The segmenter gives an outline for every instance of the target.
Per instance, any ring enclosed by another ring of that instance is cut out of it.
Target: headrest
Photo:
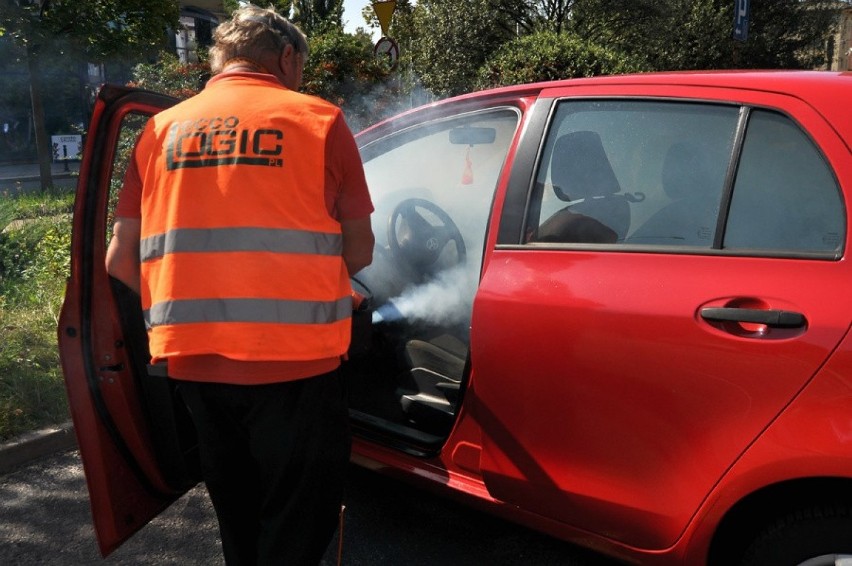
[[[663,162],[661,176],[661,184],[666,194],[673,199],[679,199],[691,196],[698,196],[707,191],[715,191],[711,186],[717,176],[713,174],[706,152],[695,142],[685,141],[672,144],[668,150]]]
[[[604,149],[599,134],[591,131],[577,131],[564,135],[556,141],[551,158],[551,180],[557,197],[564,201],[614,194],[620,192],[620,186]]]

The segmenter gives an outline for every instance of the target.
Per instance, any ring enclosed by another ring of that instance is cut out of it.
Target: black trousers
[[[335,371],[315,377],[288,382],[253,386],[179,381],[178,386],[197,429],[203,478],[218,518],[225,561],[229,566],[264,565],[315,565],[320,562],[336,530],[351,446],[347,406],[339,372]]]

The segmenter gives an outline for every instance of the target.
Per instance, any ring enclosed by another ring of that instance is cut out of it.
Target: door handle
[[[706,320],[724,322],[737,322],[761,324],[777,328],[803,328],[807,321],[804,315],[797,312],[769,309],[758,309],[723,307],[706,307],[701,309],[700,314]]]

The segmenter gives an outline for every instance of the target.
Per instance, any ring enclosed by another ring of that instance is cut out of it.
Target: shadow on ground
[[[198,565],[213,566],[223,564],[215,517],[203,486],[193,489],[128,541],[105,561],[100,558],[92,529],[86,487],[77,450],[69,450],[43,459],[0,477],[0,564],[69,566],[99,564],[146,565]],[[342,564],[349,566],[375,566],[404,564],[408,566],[497,566],[501,565],[572,566],[616,566],[612,562],[563,542],[484,514],[448,500],[354,466],[350,471]],[[321,566],[334,566],[337,562],[337,539],[330,546]]]

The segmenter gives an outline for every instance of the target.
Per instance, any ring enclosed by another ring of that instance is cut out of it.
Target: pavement
[[[4,193],[21,192],[40,189],[40,173],[38,163],[18,163],[6,164],[0,163],[0,196]],[[65,162],[51,162],[51,171],[54,185],[64,187],[71,187],[76,186],[80,163],[79,161],[69,161]]]
[[[65,423],[35,431],[22,435],[0,444],[0,476],[41,458],[76,447],[77,442],[71,421]]]
[[[20,566],[218,566],[224,564],[215,514],[203,484],[192,489],[105,559],[99,556],[79,452],[71,449],[40,460],[0,477],[0,564]],[[342,559],[342,566],[528,566],[617,566],[613,561],[454,502],[368,470],[352,466],[348,477]],[[338,566],[339,536],[335,536],[319,566]]]

